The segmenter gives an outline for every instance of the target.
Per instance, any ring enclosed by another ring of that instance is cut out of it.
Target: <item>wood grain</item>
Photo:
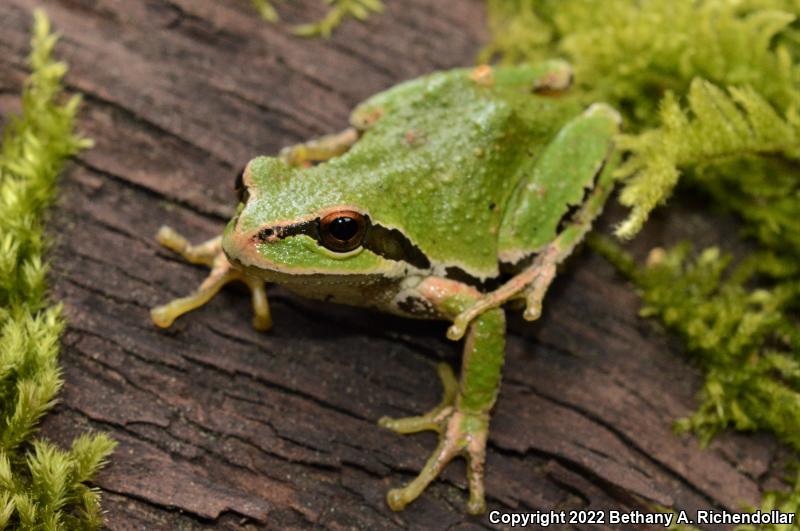
[[[372,93],[424,72],[472,63],[485,37],[483,3],[478,0],[396,0],[365,24],[348,22],[329,40],[304,40],[257,19],[246,0],[3,0],[0,7],[0,112],[14,111],[24,77],[32,7],[43,4],[62,37],[56,53],[69,63],[68,88],[86,95],[79,126],[97,145],[79,156],[63,179],[62,198],[49,226],[56,243],[52,276],[55,296],[64,301],[69,323],[62,360],[66,382],[59,406],[45,421],[44,434],[64,444],[86,428],[107,431],[120,442],[111,464],[97,477],[110,529],[236,529],[249,528],[468,529],[491,526],[486,518],[465,516],[464,465],[456,464],[405,512],[393,514],[384,503],[385,492],[414,476],[435,444],[433,434],[401,437],[376,426],[381,415],[411,415],[437,403],[440,391],[434,367],[442,359],[457,365],[461,347],[444,339],[445,324],[403,320],[350,308],[312,304],[276,288],[270,289],[276,328],[266,335],[252,330],[247,292],[229,288],[205,308],[181,319],[170,331],[156,330],[149,321],[148,308],[190,291],[206,274],[158,247],[152,235],[165,222],[200,241],[219,233],[233,207],[232,178],[252,155],[275,153],[281,146],[343,128],[350,108]],[[692,437],[673,434],[671,421],[692,411],[701,380],[673,340],[637,315],[637,295],[603,260],[585,251],[573,258],[548,297],[544,318],[535,325],[511,318],[506,377],[492,425],[486,482],[490,508],[519,511],[582,508],[646,509],[655,503],[681,509],[728,508],[757,503],[764,487],[773,483],[779,447],[767,436],[724,435],[704,451]],[[731,233],[731,221],[676,211],[658,217],[637,244],[639,250],[684,236]],[[323,14],[322,2],[303,0],[278,4],[286,23],[313,20]]]

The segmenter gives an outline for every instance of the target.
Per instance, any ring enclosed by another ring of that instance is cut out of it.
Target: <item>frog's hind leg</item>
[[[619,115],[607,105],[596,104],[573,122],[572,138],[566,138],[548,154],[553,156],[543,163],[544,180],[559,182],[554,178],[564,173],[570,157],[574,157],[575,146],[591,140],[582,136],[579,126],[597,118],[605,122],[606,132],[602,135],[593,137],[596,147],[604,147],[592,157],[584,158],[587,167],[573,166],[573,170],[581,168],[575,176],[596,177],[590,191],[564,228],[554,235],[552,240],[541,248],[531,264],[494,291],[483,296],[455,318],[447,333],[448,339],[457,340],[463,336],[470,322],[485,312],[514,299],[524,299],[526,304],[524,316],[528,321],[540,318],[543,299],[556,274],[556,267],[569,256],[591,228],[593,222],[602,211],[604,205],[613,188],[614,181],[613,172],[619,156],[612,150],[612,140],[619,124]]]
[[[196,290],[189,296],[176,299],[164,305],[151,309],[151,318],[157,326],[165,328],[170,326],[176,318],[207,303],[225,284],[235,281],[244,282],[251,290],[254,313],[253,324],[257,330],[268,330],[271,326],[271,317],[264,282],[246,275],[232,266],[222,251],[221,236],[212,239],[198,245],[192,245],[182,236],[169,227],[163,226],[158,232],[157,239],[162,245],[178,253],[191,263],[206,265],[211,269],[210,274]]]
[[[357,129],[350,127],[338,133],[328,135],[302,143],[287,147],[282,149],[279,156],[283,161],[292,166],[301,166],[315,162],[322,162],[347,152],[352,145],[359,139],[359,133]]]
[[[426,430],[436,431],[439,435],[439,443],[424,465],[417,477],[403,487],[390,490],[387,495],[387,503],[395,511],[401,510],[417,498],[454,458],[463,456],[466,460],[469,491],[468,513],[479,514],[485,511],[485,494],[483,480],[490,411],[494,404],[499,386],[504,356],[505,317],[502,309],[497,308],[486,312],[473,321],[465,342],[461,376],[459,383],[450,368],[442,363],[438,368],[444,389],[444,398],[439,405],[424,415],[399,419],[382,418],[380,425],[402,434],[414,433]]]
[[[469,323],[488,310],[496,308],[513,299],[524,298],[526,307],[523,315],[526,320],[537,320],[541,315],[542,303],[546,293],[555,276],[557,266],[572,253],[573,249],[580,243],[591,228],[592,222],[599,214],[612,188],[610,178],[605,182],[599,181],[585,203],[576,213],[570,224],[549,244],[538,254],[531,265],[513,277],[496,290],[482,297],[474,304],[456,317],[447,332],[447,337],[452,340],[458,340],[463,336]]]

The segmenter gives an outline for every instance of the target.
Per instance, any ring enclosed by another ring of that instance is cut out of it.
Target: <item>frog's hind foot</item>
[[[164,246],[174,251],[191,263],[206,265],[211,269],[210,274],[196,290],[189,296],[176,299],[151,310],[151,319],[158,327],[167,328],[180,316],[205,304],[216,295],[225,284],[235,281],[244,282],[251,290],[254,313],[253,324],[257,330],[268,330],[271,326],[271,317],[264,282],[246,275],[232,266],[222,251],[222,237],[217,237],[198,245],[191,245],[185,238],[169,227],[163,226],[158,231],[157,240]]]
[[[458,391],[458,383],[449,365],[441,364],[437,367],[444,389],[444,398],[439,405],[424,415],[399,419],[382,418],[378,424],[399,433],[406,434],[429,430],[439,432],[439,443],[416,478],[403,487],[390,490],[387,494],[387,502],[392,510],[399,511],[415,500],[455,457],[463,456],[466,460],[470,496],[467,509],[470,514],[482,514],[485,510],[485,498],[483,480],[484,463],[489,419],[488,414],[472,414],[461,411],[454,405]]]
[[[437,365],[437,370],[444,389],[443,398],[439,405],[423,415],[396,419],[388,417],[381,418],[378,422],[380,426],[394,431],[400,434],[409,434],[424,431],[436,431],[441,433],[442,421],[445,417],[452,413],[453,406],[458,390],[458,383],[450,366],[444,362]]]

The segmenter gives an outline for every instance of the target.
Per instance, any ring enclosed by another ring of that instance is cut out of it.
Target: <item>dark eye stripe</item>
[[[464,283],[473,287],[484,293],[491,291],[499,287],[502,283],[502,277],[498,278],[491,278],[483,281],[478,278],[473,276],[457,266],[448,266],[445,270],[445,277],[449,279]]]
[[[293,236],[304,234],[318,241],[318,234],[319,218],[304,221],[299,223],[280,226],[266,227],[257,233],[257,238],[262,242],[266,242],[275,239],[282,239]]]
[[[368,229],[362,245],[367,249],[385,258],[397,261],[404,261],[420,269],[426,269],[430,267],[430,262],[426,255],[397,229],[388,229],[380,225],[370,223],[368,216],[364,216],[367,221]],[[281,239],[302,234],[311,237],[321,245],[319,229],[320,217],[289,225],[266,227],[257,234],[257,238],[262,242],[277,239]]]
[[[426,255],[397,229],[388,229],[380,225],[370,223],[368,216],[364,216],[368,223],[369,228],[362,244],[365,248],[385,258],[397,261],[403,261],[421,269],[428,269],[431,265]],[[319,228],[320,218],[315,218],[298,223],[281,226],[266,227],[258,233],[257,238],[263,242],[276,239],[281,239],[302,234],[310,237],[322,246],[320,242]],[[485,292],[494,289],[500,285],[499,279],[493,279],[482,281],[458,267],[452,266],[446,269],[445,277],[463,282]]]

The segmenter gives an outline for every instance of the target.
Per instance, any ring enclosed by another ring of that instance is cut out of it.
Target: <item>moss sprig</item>
[[[65,451],[42,439],[32,440],[39,420],[55,403],[55,395],[63,384],[57,359],[64,322],[60,306],[51,304],[46,293],[46,264],[44,257],[47,246],[44,228],[46,210],[54,200],[57,177],[68,157],[91,145],[90,141],[74,133],[75,116],[81,99],[76,96],[64,100],[62,82],[67,66],[53,59],[52,54],[57,38],[43,12],[35,11],[30,60],[31,73],[23,88],[21,116],[11,118],[5,129],[0,154],[0,528],[49,529],[98,528],[102,523],[98,493],[85,484],[105,461],[116,443],[103,434],[84,435],[75,440],[70,450]]]
[[[711,246],[694,256],[691,244],[684,243],[667,250],[657,248],[651,251],[646,267],[638,267],[629,254],[608,237],[592,236],[589,244],[636,284],[642,298],[641,316],[661,319],[667,328],[681,336],[693,360],[704,370],[705,380],[701,392],[701,406],[693,415],[675,422],[676,431],[697,433],[704,445],[723,429],[730,427],[743,431],[765,430],[773,433],[796,450],[800,451],[800,333],[795,316],[800,285],[796,278],[765,287],[752,285],[756,278],[770,275],[774,264],[763,262],[764,255],[755,254],[733,266],[731,257]],[[786,478],[790,486],[789,490],[766,492],[759,508],[765,512],[775,509],[796,514],[800,505],[800,475],[796,472]],[[798,529],[797,525],[786,527],[775,524],[758,527],[763,530],[783,530]],[[738,531],[751,531],[753,527],[739,526]]]
[[[740,88],[732,87],[726,92],[707,81],[697,78],[691,82],[687,96],[689,111],[683,109],[672,92],[667,92],[661,101],[659,115],[661,126],[635,134],[620,135],[617,146],[630,155],[615,174],[625,182],[619,201],[631,209],[630,215],[617,229],[617,235],[624,238],[632,237],[639,231],[653,209],[668,198],[677,182],[682,168],[691,167],[701,168],[715,163],[757,156],[777,156],[795,160],[800,159],[800,118],[795,107],[790,107],[783,116],[761,95],[751,87]]]
[[[291,29],[296,35],[306,37],[319,37],[328,38],[337,27],[347,18],[353,18],[364,22],[372,13],[379,13],[383,11],[383,5],[382,0],[324,0],[329,7],[325,16],[321,19],[312,23],[298,25]],[[273,23],[277,22],[279,18],[271,0],[250,0],[263,19]]]

